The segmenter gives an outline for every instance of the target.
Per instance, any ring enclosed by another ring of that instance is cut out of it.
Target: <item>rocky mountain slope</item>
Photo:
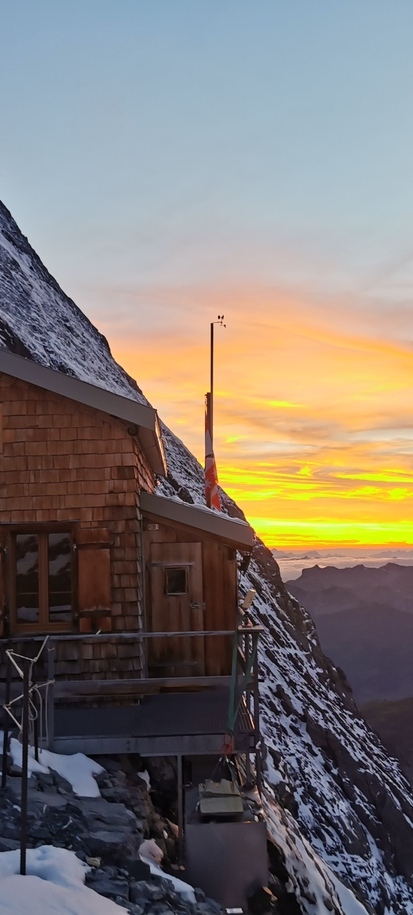
[[[286,583],[286,587],[311,614],[316,624],[318,635],[324,652],[345,671],[358,703],[386,699],[399,700],[413,695],[413,671],[410,661],[410,648],[413,638],[413,568],[390,563],[381,568],[367,568],[362,565],[351,568],[320,567],[306,568],[298,579]]]
[[[252,586],[258,592],[253,611],[266,628],[261,653],[263,713],[262,726],[265,738],[266,787],[265,802],[269,831],[281,856],[277,861],[288,877],[296,913],[307,915],[358,915],[375,912],[390,915],[413,915],[413,796],[396,760],[390,758],[358,713],[348,687],[338,670],[322,654],[311,618],[287,592],[272,554],[257,540],[252,562],[242,580],[243,592]],[[2,347],[141,401],[142,392],[112,359],[107,343],[58,286],[37,258],[5,207],[0,207],[0,371]],[[170,477],[160,485],[164,493],[177,494],[186,501],[203,502],[202,468],[180,440],[166,426],[164,430]],[[223,493],[224,510],[231,515],[243,514],[231,499]]]
[[[397,757],[400,761],[403,769],[409,780],[413,785],[413,698],[409,697],[399,700],[378,700],[369,702],[360,706],[363,715],[372,728],[377,732],[390,754]]]

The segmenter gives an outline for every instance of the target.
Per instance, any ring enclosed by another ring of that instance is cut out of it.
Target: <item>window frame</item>
[[[182,564],[178,564],[171,566],[164,566],[164,578],[165,584],[164,589],[166,597],[184,596],[189,595],[189,583],[188,566],[186,563]],[[177,591],[178,590],[170,591],[168,589],[168,572],[183,572],[185,577],[185,590]]]
[[[46,523],[39,522],[35,523],[6,524],[2,526],[5,531],[6,551],[6,599],[8,630],[11,636],[16,636],[26,634],[71,633],[76,629],[75,622],[77,618],[77,573],[75,531],[79,527],[79,522],[54,522]],[[55,533],[65,533],[69,535],[71,547],[71,621],[50,622],[48,616],[50,607],[49,602],[48,535]],[[16,536],[20,534],[32,534],[38,536],[39,554],[39,570],[38,574],[39,590],[39,620],[33,623],[27,622],[19,622],[17,618],[17,601]]]

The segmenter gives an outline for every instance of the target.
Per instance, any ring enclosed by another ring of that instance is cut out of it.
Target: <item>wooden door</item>
[[[202,549],[200,543],[164,543],[151,543],[149,570],[150,588],[149,598],[150,608],[148,624],[152,632],[195,632],[204,630],[204,613],[202,571]],[[204,637],[176,636],[148,640],[148,664],[150,673],[154,676],[192,676],[203,675],[205,668]]]

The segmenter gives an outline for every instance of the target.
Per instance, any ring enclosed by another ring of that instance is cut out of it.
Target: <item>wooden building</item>
[[[232,670],[233,638],[238,629],[237,557],[252,550],[253,533],[248,523],[155,494],[156,479],[167,472],[159,422],[155,411],[150,407],[0,350],[0,631],[3,647],[32,645],[31,655],[44,636],[49,634],[48,675],[54,682],[54,700],[76,712],[49,741],[54,747],[89,752],[142,752],[144,732],[133,724],[131,715],[124,717],[123,734],[107,707],[119,704],[135,713],[140,697],[189,688],[228,685]],[[99,703],[105,707],[105,721],[95,741],[90,732],[90,714],[80,728],[82,713]],[[174,752],[174,742],[163,737],[158,752]],[[162,714],[157,735],[162,738]]]
[[[143,489],[154,490],[155,475],[167,472],[158,419],[154,409],[0,350],[0,502],[2,635],[14,637],[49,633],[62,634],[104,631],[125,632],[143,628],[144,613],[142,584],[143,576],[139,492]],[[128,666],[125,658],[111,650],[105,658],[100,647],[79,643],[75,652],[61,642],[61,657],[57,658],[56,673],[102,677],[112,673],[122,676]],[[142,659],[132,646],[134,669],[142,669]]]

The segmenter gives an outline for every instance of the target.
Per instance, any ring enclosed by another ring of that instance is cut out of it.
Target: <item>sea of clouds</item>
[[[400,565],[413,565],[413,550],[391,549],[370,550],[359,548],[341,548],[336,550],[282,551],[274,549],[273,554],[280,568],[281,576],[284,582],[296,579],[300,576],[303,569],[313,567],[317,565],[321,567],[332,566],[339,568],[345,568],[360,565],[373,568],[377,568],[390,562],[394,562]]]

